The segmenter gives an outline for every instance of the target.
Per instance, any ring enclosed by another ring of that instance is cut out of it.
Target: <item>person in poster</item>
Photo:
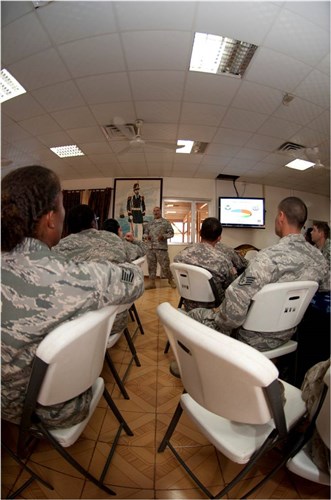
[[[127,198],[127,206],[128,218],[131,228],[131,232],[133,233],[134,237],[140,240],[142,239],[144,217],[146,212],[146,208],[145,203],[144,196],[140,194],[140,187],[137,181],[133,186],[133,194]]]

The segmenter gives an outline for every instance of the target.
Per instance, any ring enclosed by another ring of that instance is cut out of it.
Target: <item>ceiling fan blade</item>
[[[135,137],[135,133],[131,133],[124,120],[120,117],[114,117],[113,122],[119,131],[120,130],[123,135],[130,140],[131,140]]]
[[[176,151],[176,150],[181,148],[185,146],[184,145],[180,145],[167,143],[152,141],[147,141],[146,144],[147,147],[152,147],[150,148],[169,150]]]

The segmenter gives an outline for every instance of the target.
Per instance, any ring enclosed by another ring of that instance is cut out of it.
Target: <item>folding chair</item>
[[[115,334],[109,335],[106,348],[105,359],[110,370],[121,393],[125,399],[130,399],[124,385],[126,379],[133,362],[139,367],[141,366],[133,341],[128,328],[125,328],[123,331]],[[120,376],[111,357],[110,349],[119,341],[123,334],[124,335],[131,353],[131,358],[126,369],[124,374],[122,378]],[[118,307],[118,314],[126,310],[130,311],[132,305],[123,305]]]
[[[19,432],[17,455],[21,458],[25,457],[31,438],[45,438],[62,456],[66,460],[84,476],[110,495],[116,494],[110,489],[103,482],[122,430],[128,435],[134,435],[117,408],[105,386],[104,381],[99,375],[102,370],[108,336],[116,314],[118,306],[108,306],[96,311],[90,311],[70,321],[63,323],[47,335],[40,344],[37,349],[27,392]],[[114,441],[99,479],[95,477],[80,465],[66,450],[79,438],[93,414],[102,395],[120,424],[115,437]],[[37,403],[46,406],[53,405],[67,401],[81,394],[92,386],[92,399],[88,415],[82,422],[67,428],[48,429],[37,412]]]
[[[130,308],[129,311],[130,316],[132,321],[134,321],[138,324],[135,330],[132,335],[132,337],[133,341],[138,331],[139,330],[142,335],[144,335],[144,331],[135,303],[133,303]],[[131,262],[142,268],[145,262],[146,258],[147,257],[143,256]]]
[[[254,295],[245,321],[242,326],[244,329],[267,333],[270,332],[276,332],[294,328],[300,323],[314,295],[318,288],[318,283],[313,281],[296,281],[292,282],[273,283],[266,285],[258,292]],[[296,351],[298,343],[294,340],[290,340],[279,347],[263,352],[266,357],[273,359],[290,353]],[[294,374],[296,371],[296,358],[294,364]]]
[[[301,391],[283,381],[286,402],[284,407],[276,366],[260,352],[248,345],[215,331],[185,315],[168,303],[163,303],[157,307],[157,313],[164,327],[177,361],[184,387],[182,396],[158,450],[161,453],[168,446],[174,455],[200,489],[210,498],[221,498],[231,490],[255,465],[264,454],[280,442],[287,439],[289,431],[305,413],[305,405],[301,397]],[[224,488],[214,496],[189,468],[170,441],[183,411],[193,420],[202,434],[224,455],[234,462],[246,465],[236,477]]]
[[[214,307],[218,307],[220,304],[220,298],[212,274],[207,270],[201,267],[182,263],[172,263],[170,266],[176,285],[177,289],[181,296],[179,301],[178,308],[182,307],[184,299],[200,302],[205,302],[206,304],[214,302]],[[170,345],[168,340],[163,353],[168,353]]]

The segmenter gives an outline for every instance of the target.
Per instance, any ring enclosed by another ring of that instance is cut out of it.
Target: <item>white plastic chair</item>
[[[309,440],[308,443],[295,454],[286,464],[288,469],[292,472],[304,478],[317,483],[325,485],[331,485],[330,475],[319,469],[312,459],[309,453]],[[330,367],[324,378],[324,382],[327,390],[326,395],[316,419],[315,425],[319,435],[326,446],[330,449]]]
[[[72,465],[84,476],[110,495],[115,495],[113,491],[102,483],[107,471],[122,429],[129,435],[133,434],[112,399],[105,386],[104,381],[100,376],[103,366],[108,336],[116,314],[118,306],[108,306],[96,311],[90,311],[73,320],[64,322],[47,335],[40,344],[37,349],[26,397],[19,431],[18,448],[18,457],[24,457],[26,453],[26,447],[31,435],[38,438],[43,437]],[[85,469],[66,451],[81,435],[94,412],[103,394],[109,406],[120,424],[111,449],[100,478],[96,478]],[[92,386],[92,399],[88,415],[82,422],[67,428],[48,429],[36,412],[36,404],[47,406],[67,401],[81,394]]]
[[[296,327],[301,321],[307,308],[318,288],[318,283],[313,281],[296,281],[292,282],[274,283],[266,285],[258,292],[254,295],[245,321],[242,326],[245,330],[252,330],[258,332],[278,332]],[[270,359],[276,358],[295,351],[297,348],[297,341],[290,340],[278,348],[267,351],[263,351],[263,354]]]
[[[258,250],[250,249],[252,250],[248,250],[245,254],[245,259],[249,261],[250,260],[251,260],[256,257],[257,254],[259,253]]]
[[[212,274],[207,270],[201,267],[193,265],[181,263],[172,263],[170,266],[171,271],[175,281],[177,289],[181,297],[178,305],[178,309],[182,307],[184,299],[200,302],[204,302],[207,304],[214,303],[214,307],[218,307],[220,304],[220,300],[217,288],[214,282]],[[167,341],[164,353],[167,353],[170,346]]]
[[[133,341],[128,328],[125,328],[124,330],[118,333],[113,334],[109,335],[106,348],[105,359],[110,370],[121,393],[125,399],[130,399],[124,385],[126,379],[133,362],[134,361],[137,367],[141,366]],[[131,358],[128,364],[124,374],[121,378],[111,357],[111,348],[115,346],[122,336],[124,335],[131,353]],[[117,313],[120,313],[125,311],[129,311],[133,304],[128,304],[119,306]]]
[[[265,453],[288,435],[288,431],[306,412],[300,389],[283,382],[286,402],[283,406],[277,368],[273,363],[260,352],[248,345],[215,331],[185,315],[168,303],[163,303],[157,307],[157,313],[164,327],[177,361],[185,391],[158,449],[160,453],[168,446],[180,463],[203,492],[210,498],[220,498],[230,491],[246,474]],[[170,441],[183,411],[191,418],[202,434],[224,455],[234,462],[246,465],[240,473],[221,491],[214,497],[189,468]]]

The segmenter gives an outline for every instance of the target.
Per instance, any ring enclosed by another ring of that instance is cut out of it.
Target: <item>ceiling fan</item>
[[[119,156],[128,152],[133,152],[142,149],[146,148],[150,148],[162,150],[168,150],[175,151],[185,146],[171,143],[144,140],[142,137],[142,128],[144,123],[142,119],[137,119],[133,127],[128,127],[124,120],[116,116],[113,121],[116,127],[129,141],[128,146],[119,152]]]

